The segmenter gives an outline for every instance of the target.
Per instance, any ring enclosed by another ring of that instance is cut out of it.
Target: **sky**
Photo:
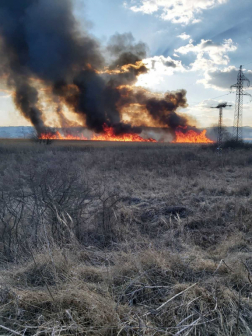
[[[230,94],[230,86],[236,83],[239,66],[243,65],[245,76],[252,82],[252,0],[246,0],[178,0],[74,0],[74,13],[83,30],[88,29],[90,34],[96,37],[102,45],[106,44],[110,37],[116,33],[131,32],[136,40],[144,42],[148,47],[148,55],[144,62],[149,69],[148,73],[140,76],[137,85],[145,87],[153,91],[162,93],[182,89],[187,90],[188,107],[179,112],[190,116],[197,127],[209,127],[217,123],[219,110],[210,108],[226,101],[233,106],[224,110],[224,124],[230,127],[233,123],[235,99],[235,89]],[[0,90],[0,126],[23,126],[30,125],[28,121],[23,118],[14,106],[10,93],[3,86]],[[249,96],[244,96],[244,103],[243,126],[252,126],[252,103]],[[247,92],[252,94],[251,88],[247,88]]]

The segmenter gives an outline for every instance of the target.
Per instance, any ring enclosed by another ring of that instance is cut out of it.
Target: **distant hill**
[[[14,139],[30,138],[34,133],[34,129],[33,127],[21,126],[19,127],[0,127],[0,138],[16,138]]]

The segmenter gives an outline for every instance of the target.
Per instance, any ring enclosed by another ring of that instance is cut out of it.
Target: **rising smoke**
[[[78,115],[78,119],[90,129],[96,132],[102,132],[104,123],[113,128],[116,134],[127,133],[141,133],[141,128],[132,126],[134,122],[126,124],[121,119],[121,113],[122,109],[138,103],[141,112],[144,108],[152,120],[173,130],[179,126],[187,126],[187,120],[176,112],[179,107],[186,107],[186,91],[166,93],[162,98],[143,89],[134,87],[138,77],[148,71],[142,60],[146,57],[147,49],[145,43],[135,43],[132,34],[116,34],[109,40],[106,50],[102,49],[98,42],[86,32],[81,31],[73,14],[72,0],[0,0],[0,70],[1,78],[7,79],[7,85],[14,90],[14,102],[23,115],[33,124],[39,134],[43,133],[46,128],[42,104],[39,99],[38,85],[47,88],[46,92],[54,102],[59,101],[57,113],[61,113],[61,106],[65,104],[71,110]],[[59,118],[65,126],[66,120],[63,116]]]

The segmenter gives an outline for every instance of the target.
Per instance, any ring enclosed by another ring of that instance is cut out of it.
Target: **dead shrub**
[[[71,268],[71,265],[67,262],[65,258],[57,249],[54,253],[53,257],[50,257],[50,254],[39,254],[35,256],[34,260],[26,264],[27,265],[20,266],[15,270],[8,273],[12,282],[20,287],[42,287],[47,285],[51,286],[55,286],[57,283],[66,281]]]

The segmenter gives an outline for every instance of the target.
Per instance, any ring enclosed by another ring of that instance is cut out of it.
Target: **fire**
[[[156,140],[151,138],[145,139],[137,134],[133,133],[127,133],[119,135],[116,135],[113,128],[106,125],[104,125],[103,128],[104,131],[103,134],[94,134],[91,138],[92,141],[105,141],[128,142],[157,142]],[[206,137],[206,130],[201,131],[187,130],[187,127],[180,127],[175,131],[176,138],[172,143],[212,143],[214,142]],[[58,131],[54,133],[50,132],[39,135],[41,140],[74,140],[87,141],[88,139],[82,135],[78,136],[70,135],[63,135]]]
[[[132,133],[125,134],[119,135],[115,135],[113,128],[106,125],[104,125],[104,133],[99,135],[93,135],[92,139],[90,140],[97,141],[110,141],[129,142],[157,142],[157,141],[151,138],[147,139],[145,139],[136,134]]]
[[[115,135],[113,128],[106,125],[104,125],[104,133],[99,135],[94,134],[91,139],[93,141],[108,141],[129,142],[157,142],[157,141],[151,138],[149,139],[145,139],[136,134],[132,133],[119,135]],[[77,140],[84,141],[88,140],[87,138],[83,136],[63,135],[58,131],[54,133],[45,133],[40,135],[40,139],[43,140]]]
[[[213,141],[207,138],[206,135],[206,130],[201,131],[203,132],[197,132],[193,130],[183,131],[181,126],[181,129],[177,129],[175,133],[176,135],[176,139],[172,142],[175,143],[213,143]]]
[[[56,133],[45,133],[40,135],[40,139],[43,140],[83,140],[88,140],[88,139],[81,135],[81,136],[66,135],[62,135],[61,133],[57,131]]]

